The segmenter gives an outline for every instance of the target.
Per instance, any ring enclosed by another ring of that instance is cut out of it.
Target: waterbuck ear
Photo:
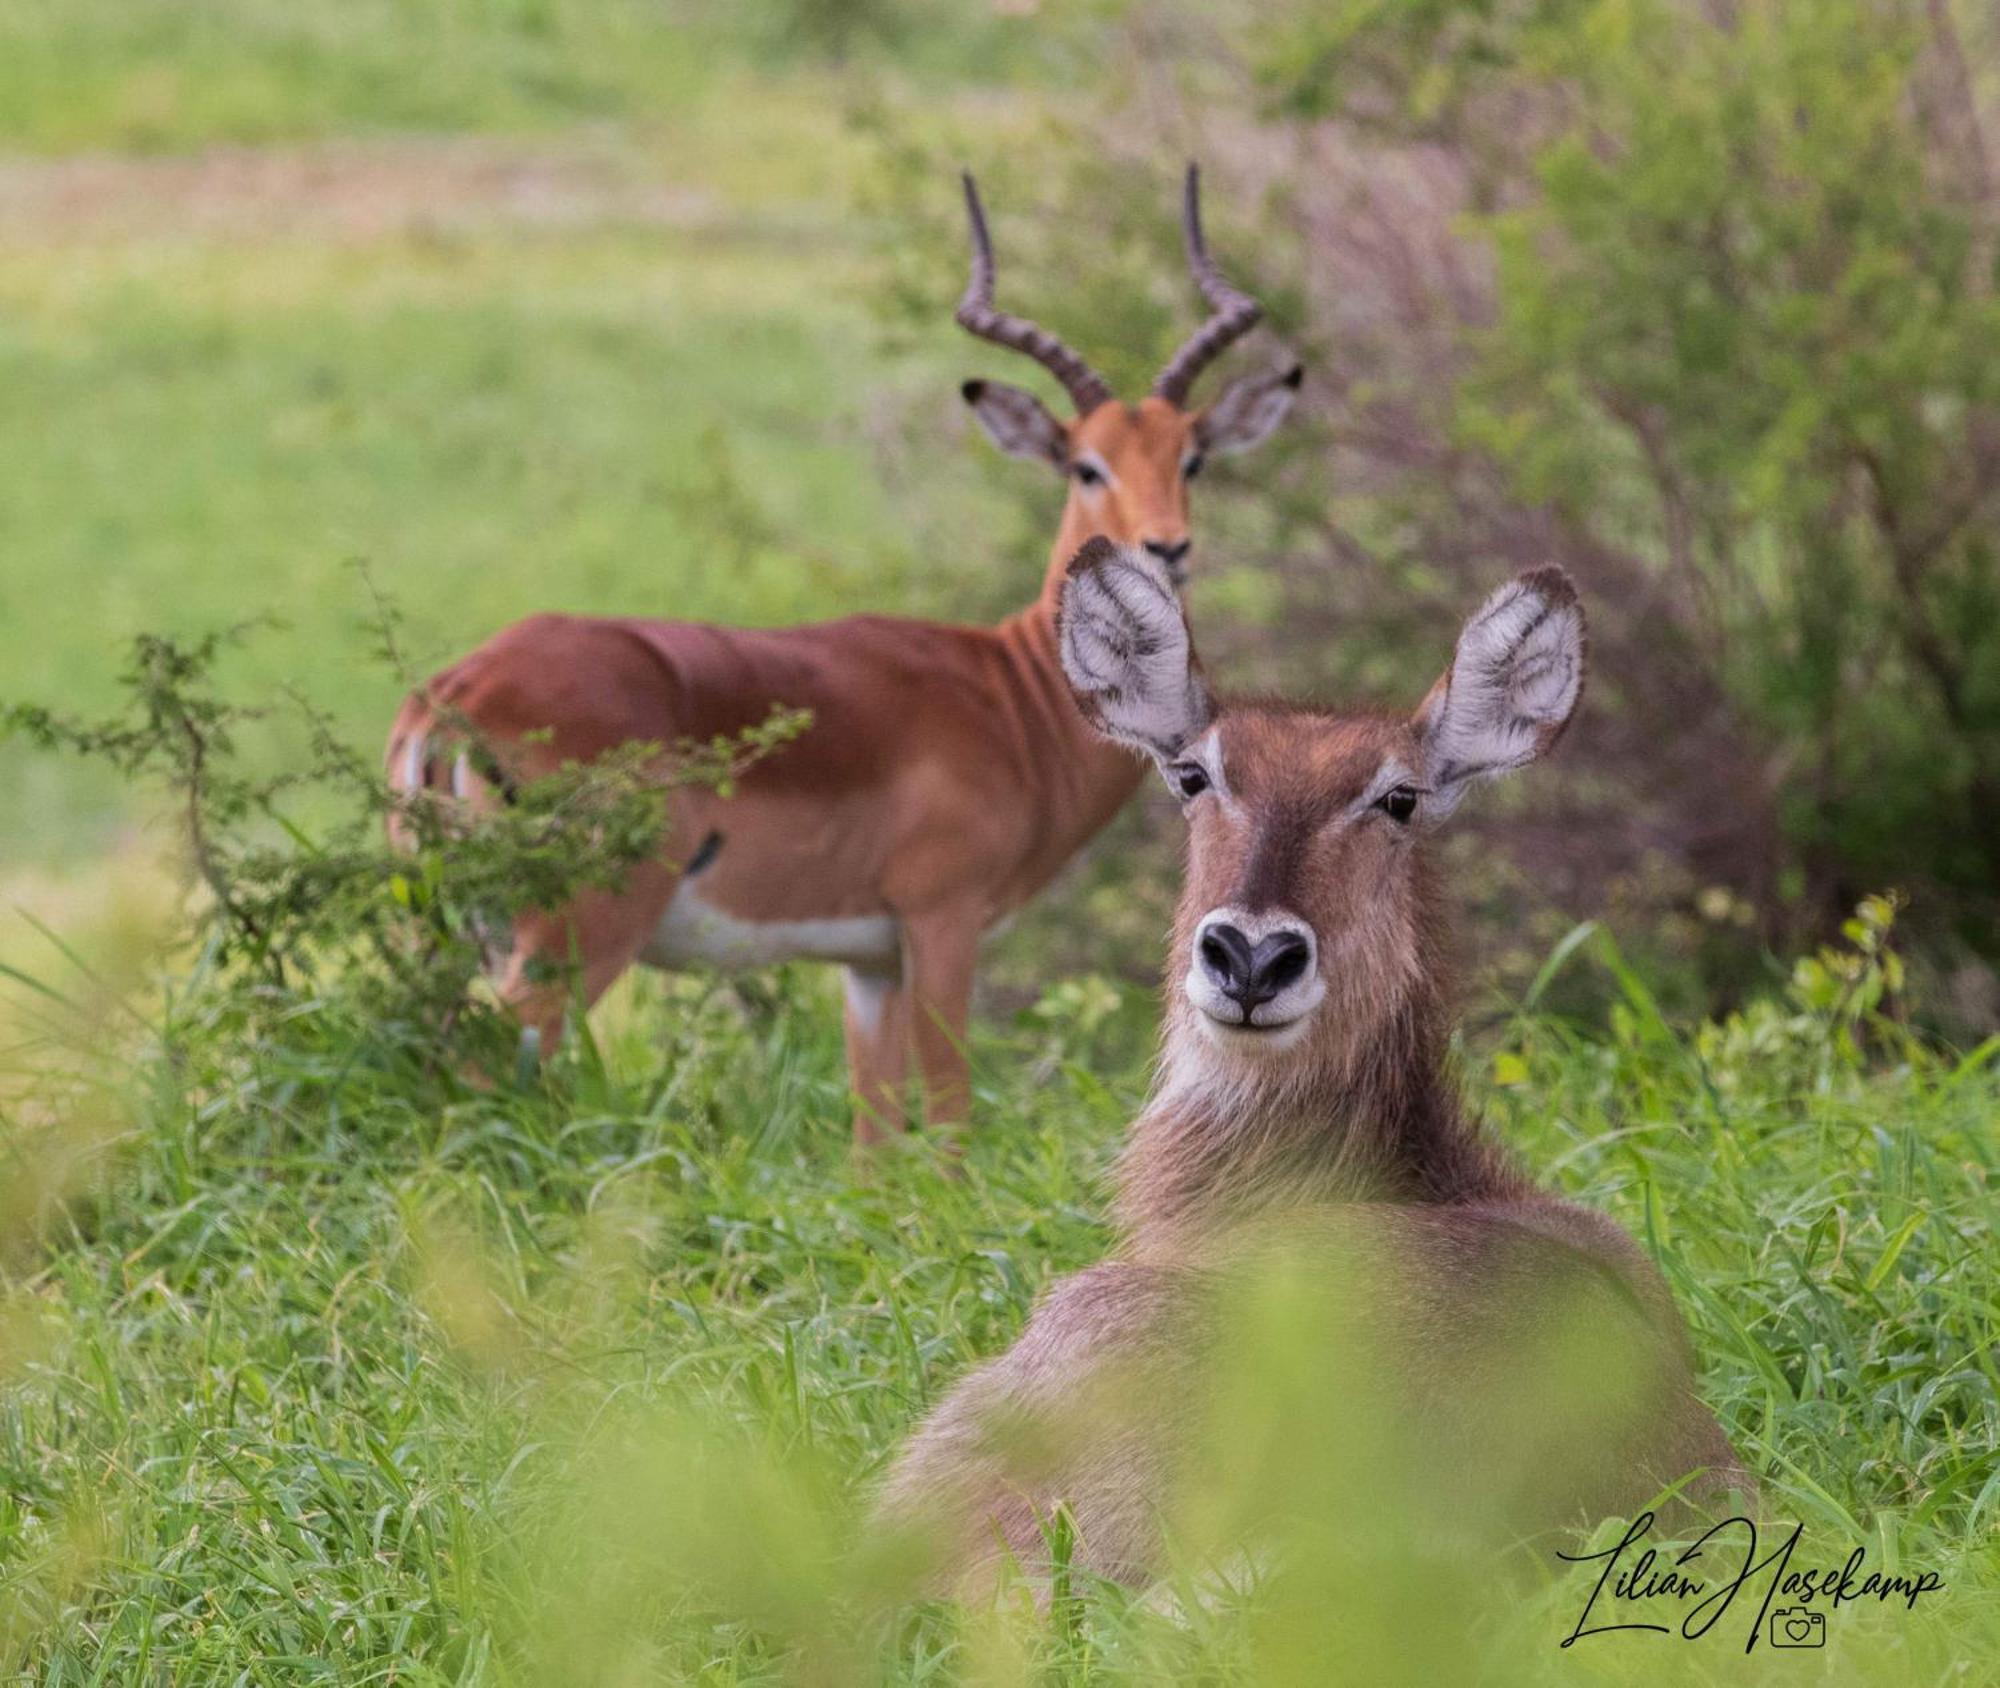
[[[1058,607],[1058,640],[1061,663],[1081,712],[1104,735],[1138,748],[1164,764],[1178,755],[1213,723],[1215,707],[1200,672],[1183,608],[1162,562],[1140,549],[1118,546],[1100,535],[1086,542],[1070,562]]]
[[[961,393],[984,431],[1001,450],[1011,455],[1046,461],[1065,473],[1068,465],[1068,434],[1063,425],[1034,395],[1005,383],[974,379],[962,383]]]
[[[1303,377],[1303,367],[1295,364],[1283,371],[1242,377],[1231,383],[1196,419],[1195,439],[1203,451],[1218,454],[1245,451],[1261,443],[1280,425],[1292,408]]]
[[[1522,766],[1545,754],[1560,737],[1578,702],[1584,678],[1586,639],[1583,612],[1570,576],[1560,567],[1548,566],[1522,574],[1492,594],[1462,629],[1451,665],[1417,711],[1413,725],[1423,746],[1430,797],[1425,804],[1434,816],[1449,813],[1472,782]]]

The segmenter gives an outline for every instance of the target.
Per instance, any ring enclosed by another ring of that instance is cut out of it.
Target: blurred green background
[[[1325,1524],[1261,1596],[1181,1606],[1086,1588],[1051,1612],[913,1610],[864,1523],[870,1484],[928,1402],[1016,1333],[1041,1288],[1108,1250],[1104,1175],[1145,1089],[1177,827],[1150,793],[995,949],[974,1041],[978,1129],[955,1181],[915,1153],[854,1174],[834,988],[824,971],[628,981],[537,1085],[477,1093],[430,1073],[328,981],[302,975],[261,1040],[157,938],[185,911],[148,798],[79,765],[0,744],[0,901],[32,912],[0,926],[0,1675],[39,1683],[1238,1682],[1963,1682],[2000,1651],[2000,1269],[1996,1263],[2000,620],[1995,611],[1997,25],[1970,0],[918,0],[14,0],[0,9],[0,701],[105,706],[130,634],[276,618],[228,661],[241,696],[305,695],[372,752],[405,679],[376,656],[375,593],[398,604],[416,670],[549,606],[780,623],[869,608],[978,620],[1025,602],[1040,578],[1062,488],[976,436],[955,389],[974,373],[1052,388],[949,323],[965,265],[956,170],[977,169],[996,221],[1002,303],[1044,319],[1133,392],[1197,318],[1174,217],[1183,161],[1204,162],[1212,246],[1272,316],[1229,370],[1296,352],[1309,374],[1296,420],[1196,486],[1198,633],[1224,684],[1414,702],[1492,582],[1553,556],[1578,574],[1593,619],[1593,682],[1559,758],[1468,808],[1446,848],[1476,995],[1463,1074],[1494,1133],[1556,1188],[1616,1216],[1660,1263],[1689,1319],[1707,1398],[1813,1553],[1943,1575],[1943,1598],[1839,1611],[1826,1655],[1616,1636],[1560,1653],[1591,1576],[1440,1562],[1321,1483],[1342,1447],[1303,1339],[1250,1369],[1235,1453]],[[278,717],[244,749],[268,768],[298,750]]]

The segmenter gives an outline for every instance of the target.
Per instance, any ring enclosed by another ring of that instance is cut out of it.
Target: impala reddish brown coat
[[[1347,1302],[1336,1328],[1358,1399],[1381,1407],[1411,1468],[1396,1503],[1435,1506],[1437,1527],[1516,1535],[1641,1503],[1692,1472],[1701,1488],[1747,1483],[1725,1435],[1696,1395],[1683,1326],[1656,1267],[1612,1221],[1542,1189],[1465,1115],[1448,1070],[1444,942],[1426,839],[1473,784],[1534,760],[1557,740],[1582,691],[1583,616],[1566,575],[1542,569],[1501,588],[1466,626],[1450,669],[1414,716],[1339,713],[1279,704],[1217,704],[1202,678],[1170,580],[1144,553],[1093,540],[1076,558],[1060,613],[1061,654],[1083,710],[1108,734],[1151,755],[1187,809],[1190,854],[1171,952],[1160,1073],[1117,1170],[1122,1245],[1114,1259],[1055,1284],[1013,1350],[959,1383],[918,1432],[887,1483],[885,1512],[938,1530],[950,1582],[990,1569],[1006,1550],[1031,1568],[1047,1561],[1042,1527],[1059,1503],[1075,1518],[1080,1564],[1138,1581],[1160,1568],[1161,1521],[1230,1351],[1229,1298],[1256,1269],[1286,1263]]]
[[[1253,447],[1284,417],[1300,380],[1296,366],[1235,381],[1205,410],[1183,408],[1199,371],[1257,320],[1257,307],[1218,275],[1201,236],[1196,175],[1190,169],[1184,217],[1189,263],[1213,313],[1137,405],[1123,404],[1077,354],[1038,326],[994,309],[992,250],[976,189],[965,179],[974,264],[957,320],[973,334],[1036,358],[1064,384],[1079,412],[1064,423],[1023,390],[981,380],[963,390],[981,426],[1008,452],[1047,462],[1070,484],[1044,588],[1029,606],[992,629],[870,616],[767,632],[647,619],[539,615],[506,629],[406,700],[391,732],[385,762],[398,791],[451,789],[476,802],[486,793],[454,742],[469,726],[505,767],[528,775],[635,740],[672,744],[742,731],[780,706],[812,713],[802,738],[756,763],[727,800],[692,791],[676,797],[667,846],[623,887],[517,923],[497,986],[536,1039],[554,1037],[574,987],[545,964],[579,957],[581,997],[591,1003],[633,962],[746,966],[803,956],[846,966],[846,1034],[860,1140],[902,1126],[906,1067],[914,1051],[933,1124],[961,1120],[968,1100],[963,1044],[980,935],[1048,882],[1133,793],[1142,765],[1079,718],[1056,653],[1055,613],[1063,562],[1094,534],[1145,547],[1180,588],[1189,552],[1187,483],[1205,455]]]

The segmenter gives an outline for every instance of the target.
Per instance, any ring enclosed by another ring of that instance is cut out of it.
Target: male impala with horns
[[[1298,366],[1242,377],[1199,410],[1187,402],[1204,368],[1259,321],[1260,307],[1221,278],[1203,243],[1196,171],[1188,170],[1183,221],[1188,261],[1211,313],[1136,404],[1124,403],[1075,351],[1037,324],[995,309],[993,251],[975,186],[964,180],[974,257],[956,320],[973,335],[1032,357],[1062,384],[1076,411],[1062,420],[1025,391],[993,381],[967,381],[963,393],[983,428],[1005,452],[1041,460],[1067,479],[1069,490],[1041,593],[995,628],[866,616],[781,630],[744,630],[663,620],[537,615],[504,630],[407,699],[390,734],[386,767],[398,795],[443,791],[474,803],[494,800],[463,743],[473,733],[508,779],[530,777],[635,740],[667,746],[739,733],[779,707],[811,712],[802,737],[757,762],[726,799],[705,791],[679,791],[661,851],[622,886],[516,922],[495,960],[495,984],[537,1047],[555,1036],[574,988],[590,1004],[632,963],[740,968],[806,957],[846,968],[846,1036],[859,1142],[902,1128],[907,1067],[914,1053],[933,1126],[962,1121],[969,1097],[964,1042],[978,946],[983,932],[1042,888],[1138,788],[1140,761],[1091,731],[1075,707],[1057,654],[1056,609],[1066,561],[1093,535],[1144,549],[1179,590],[1190,558],[1187,484],[1207,456],[1255,446],[1285,417],[1300,380]],[[548,977],[574,957],[580,980]]]

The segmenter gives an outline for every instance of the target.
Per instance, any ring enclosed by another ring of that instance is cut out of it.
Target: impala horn
[[[1263,308],[1253,299],[1233,287],[1223,278],[1207,250],[1201,223],[1198,166],[1190,162],[1186,173],[1183,224],[1188,266],[1212,314],[1177,351],[1154,382],[1153,394],[1182,407],[1190,390],[1204,368],[1261,320]]]
[[[995,262],[985,216],[973,177],[968,171],[962,177],[969,221],[972,253],[970,280],[955,313],[956,322],[973,335],[1034,358],[1062,384],[1082,416],[1112,398],[1110,386],[1072,348],[1034,322],[994,309]]]

